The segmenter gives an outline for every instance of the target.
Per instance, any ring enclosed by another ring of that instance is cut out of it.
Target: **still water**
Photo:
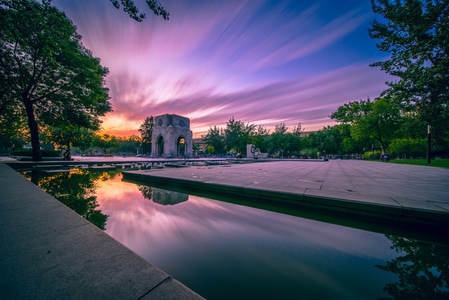
[[[73,169],[68,172],[58,173],[26,173],[25,176],[103,230],[109,235],[199,294],[209,299],[427,299],[449,299],[449,250],[447,246],[429,243],[398,236],[381,234],[297,217],[259,209],[122,181],[120,171],[101,172]]]

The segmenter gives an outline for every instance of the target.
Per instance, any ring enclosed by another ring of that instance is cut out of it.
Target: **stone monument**
[[[173,114],[163,114],[165,115],[156,116],[154,122],[154,126],[152,134],[152,157],[163,157],[167,158],[184,157],[191,157],[192,153],[192,132],[190,129],[190,121],[188,118]]]

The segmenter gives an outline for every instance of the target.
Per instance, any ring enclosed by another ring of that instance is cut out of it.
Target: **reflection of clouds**
[[[147,13],[148,17],[143,23],[134,22],[124,13],[113,8],[109,2],[84,0],[73,1],[55,0],[54,4],[64,10],[77,26],[85,44],[110,70],[107,80],[114,112],[104,117],[104,128],[115,134],[127,129],[136,135],[138,126],[147,116],[168,113],[175,113],[191,117],[193,131],[203,131],[214,125],[223,126],[232,115],[238,120],[270,126],[283,122],[291,127],[301,121],[306,130],[315,130],[332,123],[328,117],[338,106],[346,102],[368,97],[376,98],[385,87],[386,76],[381,71],[368,67],[368,63],[381,59],[377,57],[361,60],[354,53],[377,53],[364,29],[363,36],[357,36],[373,16],[369,3],[339,3],[323,0],[310,4],[297,1],[184,1],[173,3],[164,3],[171,16],[168,22]],[[336,58],[329,65],[331,55]],[[148,10],[143,6],[142,11]]]
[[[389,240],[382,235],[299,218],[247,207],[202,198],[190,195],[188,201],[171,206],[163,206],[143,198],[135,184],[123,182],[119,178],[111,181],[100,182],[97,192],[97,198],[102,212],[109,215],[106,232],[140,254],[150,252],[167,254],[175,249],[181,248],[186,244],[199,243],[216,239],[233,237],[237,240],[269,240],[273,243],[278,242],[296,244],[299,240],[305,247],[323,247],[361,257],[369,256],[374,258],[385,259],[391,258],[391,254],[388,250]],[[164,240],[163,246],[157,242]]]

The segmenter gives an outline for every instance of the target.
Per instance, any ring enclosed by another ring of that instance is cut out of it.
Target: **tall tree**
[[[32,0],[0,0],[0,78],[5,79],[0,85],[0,91],[6,93],[10,103],[16,103],[20,102],[26,113],[33,151],[33,160],[41,160],[39,133],[39,122],[50,125],[65,124],[79,125],[92,129],[99,129],[100,123],[99,116],[103,116],[107,112],[111,111],[111,106],[109,102],[108,90],[104,87],[104,78],[109,71],[100,65],[99,59],[93,57],[90,51],[81,44],[81,36],[77,34],[76,28],[64,14],[51,5],[51,0],[43,0],[39,2]]]
[[[154,118],[155,117],[152,116],[145,118],[144,122],[141,124],[138,130],[140,132],[141,136],[142,149],[141,150],[142,153],[151,153],[152,151],[152,134],[154,127]]]
[[[379,67],[389,74],[397,76],[399,80],[388,83],[390,87],[389,93],[398,95],[397,99],[415,106],[422,120],[432,125],[432,130],[440,139],[444,134],[448,135],[449,121],[449,0],[371,0],[373,11],[381,16],[381,21],[377,20],[372,22],[369,33],[372,38],[383,40],[376,46],[382,51],[390,54],[389,59],[372,64],[372,66]]]

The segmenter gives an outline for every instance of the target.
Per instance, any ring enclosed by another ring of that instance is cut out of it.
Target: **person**
[[[385,153],[384,152],[381,156],[381,161],[384,162],[388,162],[389,160],[389,155]]]
[[[63,155],[63,158],[66,160],[71,160],[71,154],[69,150],[67,149]]]

